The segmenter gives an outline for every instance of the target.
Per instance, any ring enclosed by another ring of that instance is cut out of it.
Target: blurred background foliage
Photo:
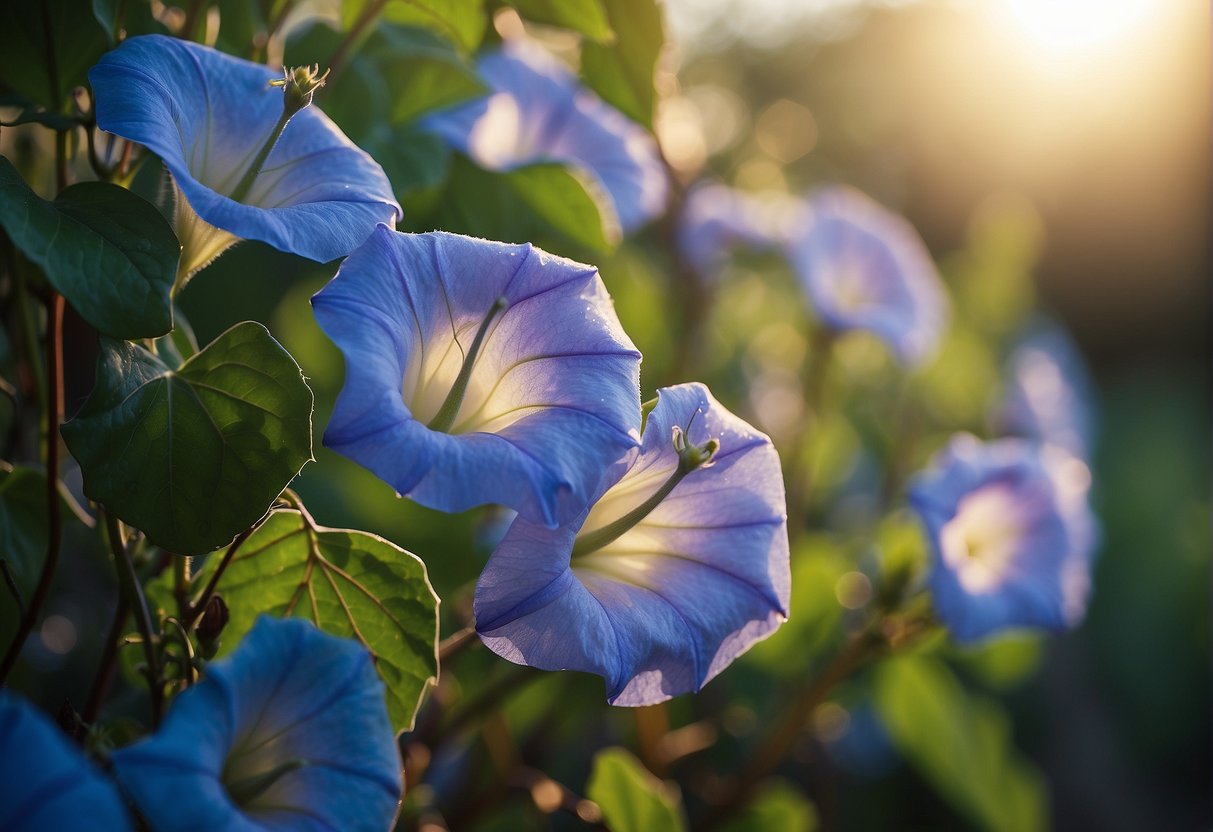
[[[446,801],[451,828],[514,829],[539,824],[540,795],[483,810],[494,790],[519,787],[468,761],[476,751],[500,766],[513,755],[572,788],[629,776],[628,760],[606,759],[591,778],[592,750],[629,746],[655,776],[677,778],[688,806],[699,805],[759,729],[781,691],[800,683],[858,620],[877,576],[924,557],[915,521],[870,495],[881,470],[912,474],[954,428],[986,432],[1007,339],[1037,304],[1067,324],[1092,369],[1102,424],[1092,468],[1103,539],[1087,621],[1059,639],[1013,636],[967,651],[937,642],[852,677],[818,711],[777,781],[733,828],[1035,828],[1045,816],[1060,829],[1207,828],[1210,824],[1210,294],[1210,100],[1207,8],[1177,0],[1069,4],[751,0],[671,0],[665,6],[668,47],[657,64],[655,110],[634,85],[598,91],[639,120],[648,115],[676,176],[687,184],[704,175],[744,189],[801,192],[822,183],[849,182],[907,216],[924,236],[954,296],[956,320],[938,359],[913,380],[916,402],[942,430],[896,447],[888,434],[907,392],[884,349],[860,336],[840,343],[836,376],[825,381],[840,406],[807,437],[803,455],[816,500],[793,553],[794,592],[790,622],[702,692],[645,713],[604,707],[598,679],[545,673],[483,726],[446,750],[409,802]],[[583,73],[627,59],[604,33],[639,2],[576,3],[589,11],[560,19],[562,4],[469,2],[457,28],[434,32],[412,6],[398,3],[317,103],[387,169],[406,211],[403,230],[444,229],[536,244],[599,266],[625,327],[644,354],[643,395],[671,381],[705,380],[722,401],[780,441],[791,441],[803,407],[800,371],[809,353],[800,297],[786,266],[772,258],[743,255],[729,262],[693,340],[676,339],[671,323],[706,300],[684,297],[669,255],[670,226],[659,223],[616,247],[576,176],[566,171],[487,174],[417,130],[416,116],[481,90],[466,58],[478,46],[526,28],[560,54],[581,56]],[[317,444],[316,457],[294,485],[321,524],[375,531],[423,557],[441,598],[445,635],[467,621],[472,586],[506,517],[490,510],[449,517],[398,499],[385,483]],[[317,437],[326,424],[343,376],[341,356],[316,327],[307,301],[334,271],[245,241],[189,286],[180,303],[201,344],[242,319],[262,320],[300,363],[315,393]],[[72,648],[108,620],[62,585],[31,657],[44,675],[21,684],[80,696],[96,657]],[[283,29],[288,59],[307,63],[330,55],[359,4],[301,4]],[[265,24],[258,4],[219,1],[208,19],[220,47],[239,52]],[[467,651],[446,672],[436,695],[455,699],[510,670],[488,651]],[[70,568],[60,581],[94,587],[110,580],[89,533],[69,527]],[[3,131],[4,154],[30,158],[39,134],[29,128]],[[135,187],[154,197],[161,174],[149,164]],[[69,409],[88,392],[87,372],[69,381]],[[585,40],[534,20],[581,27]],[[570,816],[541,815],[557,828],[577,824]],[[172,16],[160,3],[130,5]],[[164,26],[150,13],[138,25]]]

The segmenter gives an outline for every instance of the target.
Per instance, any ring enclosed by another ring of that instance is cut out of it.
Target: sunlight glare
[[[1106,46],[1128,34],[1147,16],[1154,5],[1153,0],[1000,0],[1000,16],[1007,19],[1038,46],[1053,52],[1069,52]]]

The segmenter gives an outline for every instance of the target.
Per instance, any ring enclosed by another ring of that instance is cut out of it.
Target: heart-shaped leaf
[[[48,280],[86,320],[104,334],[117,338],[132,339],[161,336],[172,328],[171,293],[181,248],[169,224],[152,204],[120,186],[99,182],[87,182],[70,186],[49,202],[35,195],[8,159],[0,156],[0,225],[22,253],[44,271]]]
[[[221,654],[235,647],[259,614],[306,617],[328,633],[357,639],[367,647],[386,686],[389,714],[396,731],[411,730],[422,693],[437,674],[438,599],[428,580],[422,560],[382,538],[359,531],[320,528],[298,511],[276,511],[241,545],[217,586],[232,615],[223,632]],[[220,559],[213,555],[195,579],[200,586],[210,579]]]
[[[200,554],[222,546],[261,517],[311,456],[311,416],[313,397],[295,361],[259,323],[245,322],[233,327],[174,371],[146,348],[103,338],[96,388],[77,416],[62,427],[63,438],[82,468],[85,493],[127,523],[143,530],[151,542],[177,554]]]

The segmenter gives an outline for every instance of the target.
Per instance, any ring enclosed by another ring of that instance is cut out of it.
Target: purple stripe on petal
[[[688,384],[659,390],[659,402],[647,419],[641,446],[620,459],[598,485],[594,505],[573,520],[551,531],[520,516],[513,522],[479,579],[475,599],[476,624],[485,644],[505,658],[545,669],[571,669],[596,673],[606,678],[609,701],[621,705],[645,705],[699,689],[754,643],[772,633],[785,619],[791,585],[783,484],[779,461],[769,439],[724,409],[701,384]],[[720,446],[711,463],[683,475],[661,501],[625,531],[589,552],[573,556],[574,546],[648,506],[678,468],[679,456],[673,443],[676,426],[695,447],[716,439]]]

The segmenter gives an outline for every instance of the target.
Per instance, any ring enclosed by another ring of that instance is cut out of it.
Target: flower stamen
[[[494,302],[479,327],[472,343],[465,356],[458,375],[456,379],[438,411],[426,427],[432,430],[446,432],[452,427],[465,397],[472,370],[491,322],[508,307],[510,301],[504,296],[500,296]]]

